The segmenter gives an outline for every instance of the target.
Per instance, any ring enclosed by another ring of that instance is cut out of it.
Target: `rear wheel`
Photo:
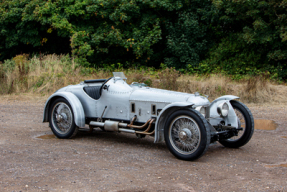
[[[209,145],[210,141],[210,130],[204,117],[198,112],[192,109],[190,110],[179,110],[173,113],[168,119],[164,129],[165,142],[166,142],[168,148],[173,155],[180,159],[185,160],[194,160],[198,158],[203,155],[206,151]]]
[[[248,143],[252,136],[254,131],[254,120],[251,112],[248,108],[247,106],[240,102],[235,100],[230,101],[230,102],[235,112],[238,119],[238,128],[242,128],[243,129],[238,132],[238,136],[234,136],[226,140],[220,140],[219,142],[226,147],[234,148],[238,148]]]
[[[70,105],[66,99],[62,98],[59,98],[54,101],[53,101],[49,110],[49,121],[52,132],[59,138],[70,138],[76,135],[78,131],[78,127],[76,125],[74,121],[74,116],[73,111]]]

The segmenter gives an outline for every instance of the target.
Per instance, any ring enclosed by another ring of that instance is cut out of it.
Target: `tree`
[[[273,77],[281,79],[287,79],[287,14],[286,10],[287,2],[283,0],[274,0],[264,1],[252,0],[248,1],[242,0],[231,1],[227,0],[215,0],[213,3],[216,8],[216,12],[219,17],[218,23],[214,27],[214,31],[220,41],[210,50],[209,57],[205,62],[206,62],[215,67],[219,65],[223,70],[230,74],[240,73],[241,74],[254,74],[267,71],[272,73]]]

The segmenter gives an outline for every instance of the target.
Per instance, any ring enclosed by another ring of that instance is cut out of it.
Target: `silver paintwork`
[[[74,120],[76,125],[81,128],[85,127],[85,114],[81,103],[77,96],[70,92],[60,92],[58,89],[58,91],[51,95],[46,102],[44,109],[43,120],[43,122],[48,122],[48,113],[50,106],[52,100],[57,97],[61,97],[66,99],[69,103],[71,105],[74,116]]]
[[[119,121],[130,121],[136,115],[137,117],[136,122],[140,123],[144,123],[151,118],[156,118],[155,125],[155,135],[154,142],[160,142],[164,140],[164,133],[163,135],[164,124],[171,113],[179,109],[184,109],[206,107],[206,118],[211,126],[216,125],[223,120],[230,124],[237,127],[238,121],[235,113],[229,101],[230,100],[237,99],[238,97],[230,95],[223,96],[218,98],[211,103],[207,98],[197,93],[191,94],[147,87],[135,83],[130,85],[120,77],[116,76],[106,82],[108,89],[102,89],[101,97],[97,100],[90,97],[83,89],[84,87],[93,86],[101,86],[102,82],[96,83],[88,83],[82,82],[76,85],[71,85],[60,89],[48,98],[45,106],[44,113],[43,122],[48,122],[48,111],[52,100],[56,97],[63,97],[69,102],[73,110],[75,122],[78,127],[85,127],[85,118],[99,118],[103,113],[103,119],[109,119]],[[221,102],[226,102],[229,106],[229,112],[227,117],[220,117],[217,111],[217,107]],[[131,111],[131,105],[133,102],[135,106],[135,111]],[[152,106],[155,105],[155,111],[154,113]]]
[[[218,100],[215,102],[213,102],[209,109],[209,115],[207,118],[207,119],[211,125],[215,125],[219,124],[222,120],[225,121],[225,125],[231,124],[230,125],[230,126],[237,127],[238,125],[238,119],[232,106],[229,101],[224,99],[225,100]],[[226,105],[227,103],[229,108],[228,115],[225,117],[220,116],[217,111],[217,106],[223,103],[224,103],[225,101]]]
[[[240,98],[237,96],[229,95],[225,95],[220,97],[219,97],[212,102],[211,101],[211,105],[212,105],[218,101],[223,100],[229,100],[227,101],[231,100],[238,99]]]

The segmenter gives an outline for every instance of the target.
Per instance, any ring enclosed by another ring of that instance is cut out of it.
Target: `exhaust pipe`
[[[150,130],[151,126],[151,125],[154,121],[154,119],[149,119],[145,124],[141,126],[137,126],[133,125],[134,118],[131,124],[123,123],[117,121],[113,121],[107,120],[105,122],[101,122],[91,121],[89,125],[93,127],[102,127],[105,129],[103,130],[109,131],[122,132],[133,133],[144,134],[149,135],[154,133],[154,131],[150,133],[148,131]],[[137,131],[129,129],[123,129],[126,128],[136,128],[141,129],[147,127],[148,123],[149,124],[148,128],[144,131]]]
[[[103,127],[104,129],[104,130],[108,131],[112,131],[119,132],[119,131],[131,133],[135,133],[135,131],[134,130],[119,128],[120,127],[127,127],[128,124],[126,123],[122,123],[115,121],[106,120],[105,122],[101,122],[91,121],[89,125],[95,127]]]
[[[101,122],[91,121],[89,125],[91,126],[98,127],[104,127],[104,124],[106,123]]]

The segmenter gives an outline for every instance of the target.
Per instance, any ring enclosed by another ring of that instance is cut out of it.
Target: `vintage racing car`
[[[70,85],[60,89],[50,96],[46,102],[44,110],[43,122],[48,122],[54,134],[59,138],[70,138],[76,135],[79,128],[83,128],[87,125],[92,129],[98,127],[105,131],[111,131],[131,133],[135,134],[140,138],[147,135],[154,136],[154,143],[165,141],[168,148],[173,155],[180,159],[187,160],[195,160],[204,154],[211,143],[218,142],[227,147],[236,148],[243,146],[251,139],[254,129],[254,122],[253,117],[249,109],[242,103],[236,100],[240,97],[230,95],[226,95],[218,98],[211,102],[206,97],[197,93],[191,94],[166,90],[151,88],[142,83],[138,83],[126,84],[126,78],[122,72],[113,72],[114,76],[108,79],[86,80],[76,85]]]

